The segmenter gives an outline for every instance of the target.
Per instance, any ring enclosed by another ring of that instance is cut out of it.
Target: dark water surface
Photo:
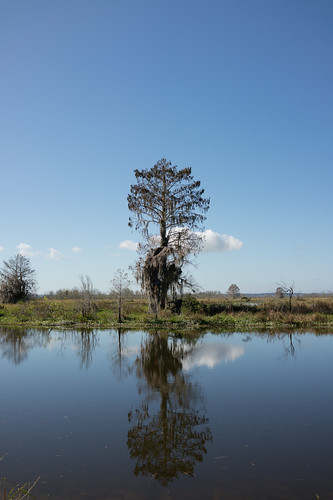
[[[40,475],[39,481],[33,492],[37,499],[213,499],[333,499],[333,336],[306,334],[245,334],[196,335],[190,342],[160,333],[101,331],[94,332],[19,330],[1,329],[0,334],[0,476],[8,479],[0,481],[0,499],[12,483],[32,482]]]

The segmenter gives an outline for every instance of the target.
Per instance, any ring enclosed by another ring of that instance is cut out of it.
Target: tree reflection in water
[[[287,358],[288,356],[295,357],[296,357],[296,350],[294,342],[295,339],[297,341],[299,345],[301,344],[301,340],[299,339],[295,336],[295,332],[289,332],[289,333],[285,335],[288,337],[288,341],[286,345],[283,340],[285,351],[285,357]]]
[[[191,382],[189,375],[182,373],[182,361],[189,352],[188,344],[180,344],[174,341],[169,343],[168,335],[157,333],[148,337],[141,345],[141,351],[136,360],[136,368],[139,381],[139,393],[146,393],[145,399],[141,405],[128,415],[129,421],[134,424],[128,433],[127,445],[130,451],[130,457],[136,459],[135,475],[151,475],[161,484],[165,486],[182,473],[188,475],[194,475],[194,468],[197,462],[201,462],[206,451],[206,442],[212,442],[212,437],[207,418],[204,414],[202,393],[198,384]],[[159,408],[155,403],[160,399]]]
[[[11,328],[9,329],[0,329],[0,349],[2,357],[7,359],[18,365],[27,359],[29,350],[35,347],[42,346],[48,343],[50,338],[50,331],[43,331],[43,332],[31,329],[17,328]]]
[[[76,332],[77,352],[80,362],[81,368],[86,369],[90,367],[93,357],[94,352],[98,344],[98,338],[97,331],[92,330],[88,329],[84,329],[79,331],[80,335],[79,336]]]
[[[128,350],[126,347],[127,331],[121,328],[117,330],[117,340],[113,343],[114,348],[108,357],[111,361],[112,370],[114,374],[118,381],[127,376],[132,372],[132,367],[129,361]]]

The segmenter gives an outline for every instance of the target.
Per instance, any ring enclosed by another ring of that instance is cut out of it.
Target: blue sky
[[[0,153],[1,187],[0,262],[19,252],[29,256],[38,276],[39,292],[79,286],[79,274],[89,274],[96,288],[107,291],[115,271],[134,263],[136,255],[123,241],[138,242],[140,237],[128,227],[127,195],[131,184],[135,182],[134,169],[150,168],[163,156],[180,168],[191,166],[194,177],[200,180],[211,203],[205,227],[209,231],[206,251],[197,258],[197,268],[191,271],[203,289],[225,291],[232,282],[244,292],[273,292],[280,281],[295,282],[296,292],[333,291],[332,252],[333,68],[333,4],[331,0],[204,0],[59,0],[55,2],[2,0],[0,7],[0,52],[1,68],[0,91]]]

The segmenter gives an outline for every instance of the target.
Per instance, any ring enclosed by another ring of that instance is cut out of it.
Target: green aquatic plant
[[[38,482],[41,476],[38,476],[36,480],[32,483],[25,483],[21,486],[9,480],[5,477],[0,477],[1,486],[0,493],[0,500],[21,500],[26,499],[33,496],[31,492]],[[6,457],[7,453],[0,457],[0,463]],[[6,487],[8,483],[9,487]]]
[[[31,493],[32,490],[36,485],[40,478],[39,476],[33,483],[25,483],[21,486],[16,484],[9,488],[12,488],[7,492],[6,483],[13,484],[12,482],[7,479],[8,478],[3,477],[0,481],[4,483],[3,490],[1,500],[21,500],[26,499],[33,496]]]

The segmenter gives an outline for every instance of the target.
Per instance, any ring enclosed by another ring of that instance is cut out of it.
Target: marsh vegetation
[[[309,328],[313,330],[317,328],[333,328],[333,298],[329,296],[325,297],[299,297],[293,299],[291,311],[289,298],[279,298],[270,296],[233,299],[225,297],[213,298],[204,298],[194,295],[188,295],[175,305],[172,300],[167,308],[156,316],[149,313],[149,304],[147,300],[133,296],[128,296],[124,293],[122,297],[122,312],[121,323],[127,327],[154,325],[179,328],[188,326],[202,328],[229,329],[233,330],[256,329],[265,330],[291,328]],[[72,299],[38,298],[25,302],[20,302],[16,304],[4,304],[0,306],[0,325],[43,326],[48,327],[52,326],[73,327],[81,325],[86,326],[105,328],[119,325],[119,299],[115,296],[111,298],[99,298],[93,297],[89,299],[89,310],[81,305],[87,304],[82,298]]]

